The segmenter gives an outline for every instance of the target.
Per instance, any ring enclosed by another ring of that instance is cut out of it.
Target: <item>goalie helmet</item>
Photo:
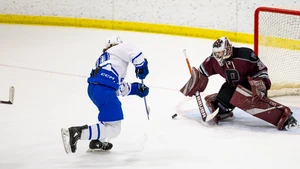
[[[108,38],[105,40],[105,48],[108,48],[112,46],[117,45],[121,43],[123,43],[123,42],[119,36],[112,36]]]
[[[213,43],[213,56],[218,62],[220,66],[223,66],[226,58],[227,60],[232,54],[232,45],[230,41],[230,40],[225,37],[222,37],[218,39]]]

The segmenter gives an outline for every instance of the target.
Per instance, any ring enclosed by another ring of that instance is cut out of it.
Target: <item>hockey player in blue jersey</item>
[[[136,95],[142,98],[148,95],[149,91],[149,88],[143,84],[137,82],[129,83],[123,81],[125,77],[129,63],[132,63],[135,67],[136,76],[140,79],[145,79],[149,72],[148,67],[148,62],[144,57],[143,53],[131,44],[124,42],[116,35],[106,39],[102,55],[97,59],[94,70],[93,68],[88,79],[88,94],[90,99],[97,107],[99,111],[98,118],[99,123],[91,125],[75,126],[66,129],[62,129],[62,136],[66,152],[69,153],[76,153],[77,140],[91,140],[89,146],[90,149],[110,150],[113,145],[105,139],[117,138],[121,130],[121,120],[123,120],[123,113],[121,103],[118,98],[118,96]]]

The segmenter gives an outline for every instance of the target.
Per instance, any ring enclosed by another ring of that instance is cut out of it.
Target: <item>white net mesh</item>
[[[259,39],[258,48],[258,55],[262,61],[268,67],[268,71],[272,84],[271,91],[269,92],[270,96],[287,95],[300,95],[300,15],[296,15],[277,13],[260,11],[258,18],[259,19],[258,30]]]

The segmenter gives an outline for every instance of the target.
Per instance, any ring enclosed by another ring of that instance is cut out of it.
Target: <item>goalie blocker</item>
[[[274,125],[280,130],[285,129],[285,127],[292,127],[290,126],[286,126],[291,122],[293,126],[295,121],[296,124],[296,120],[292,117],[292,113],[290,109],[289,108],[270,99],[266,97],[264,97],[258,101],[253,103],[253,99],[252,92],[246,88],[245,88],[240,85],[238,85],[230,101],[231,104],[239,108],[256,117]]]
[[[208,78],[199,72],[199,70],[194,67],[192,69],[192,73],[190,78],[187,82],[180,90],[180,92],[186,96],[192,97],[197,91],[199,92],[203,92],[205,89],[208,83]]]

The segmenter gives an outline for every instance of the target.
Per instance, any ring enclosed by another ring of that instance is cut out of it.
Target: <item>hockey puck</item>
[[[172,119],[173,119],[177,117],[177,116],[176,112],[173,116],[172,114]]]

